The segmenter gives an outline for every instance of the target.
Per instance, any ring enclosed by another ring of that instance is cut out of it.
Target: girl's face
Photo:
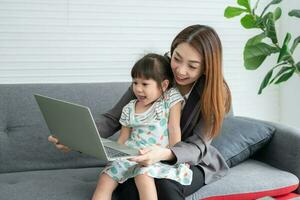
[[[186,88],[191,88],[195,81],[201,76],[203,72],[203,68],[201,62],[202,60],[200,55],[197,50],[193,48],[190,44],[184,42],[180,44],[175,48],[171,58],[171,66],[177,86],[188,87]]]
[[[138,101],[145,106],[149,106],[161,96],[163,91],[161,89],[158,85],[156,81],[152,79],[136,78],[134,78],[133,81],[133,91]]]

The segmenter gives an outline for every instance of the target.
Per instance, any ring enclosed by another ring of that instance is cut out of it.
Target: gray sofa
[[[81,200],[90,199],[93,193],[100,170],[105,163],[91,157],[75,152],[65,154],[59,151],[51,144],[47,140],[49,132],[32,94],[37,93],[86,105],[90,108],[95,119],[102,113],[112,107],[126,90],[130,83],[84,83],[80,84],[0,84],[0,199],[7,200],[62,200]],[[277,194],[284,194],[296,189],[295,193],[300,193],[298,186],[300,175],[300,131],[283,125],[246,118],[241,118],[256,123],[266,123],[275,128],[275,133],[270,142],[257,152],[249,159],[231,168],[230,173],[222,179],[204,187],[186,199],[233,199],[253,199],[268,195],[272,195],[271,191],[277,190]]]

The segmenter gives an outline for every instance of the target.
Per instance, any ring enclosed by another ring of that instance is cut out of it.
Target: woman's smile
[[[181,83],[189,79],[186,77],[187,78],[183,78],[181,77],[176,75],[175,78],[177,83]]]

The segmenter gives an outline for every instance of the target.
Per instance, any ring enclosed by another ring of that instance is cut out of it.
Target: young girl
[[[135,64],[132,69],[131,74],[133,81],[132,86],[136,99],[130,101],[123,109],[120,120],[122,126],[118,142],[137,149],[167,147],[173,146],[181,140],[180,119],[181,103],[183,99],[178,90],[171,87],[173,80],[173,75],[168,62],[165,57],[155,54],[147,54]],[[158,178],[165,178],[177,181],[183,185],[189,185],[192,180],[192,173],[187,164],[183,164],[169,165],[158,162],[149,166],[142,166],[135,162],[128,160],[122,160],[113,162],[103,170],[92,200],[98,200],[111,199],[112,193],[119,183],[123,183],[128,179],[133,177],[139,193],[140,200],[153,200],[157,199],[157,194],[155,184],[153,177]]]

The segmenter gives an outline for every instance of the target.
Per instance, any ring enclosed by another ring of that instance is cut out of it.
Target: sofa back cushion
[[[35,100],[33,94],[36,93],[80,104],[89,107],[94,117],[95,118],[109,109],[116,103],[129,86],[129,83],[91,83],[69,84],[4,84],[0,85],[0,173],[33,170],[68,168],[86,167],[103,165],[104,163],[98,160],[88,156],[74,152],[64,154],[47,141],[47,138],[50,134]]]
[[[217,148],[222,155],[226,161],[229,167],[233,167],[238,164],[244,161],[254,154],[271,140],[275,130],[275,128],[267,124],[254,120],[236,116],[229,116],[224,119],[221,131],[218,137],[212,141],[212,145]]]

